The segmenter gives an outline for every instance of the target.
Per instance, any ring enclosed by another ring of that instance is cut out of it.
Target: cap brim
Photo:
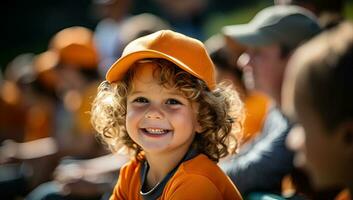
[[[139,51],[128,54],[124,56],[119,59],[111,66],[106,75],[106,80],[111,83],[117,81],[122,80],[124,76],[126,73],[135,62],[139,60],[151,58],[160,58],[168,60],[172,62],[178,66],[182,69],[188,72],[194,76],[201,79],[196,73],[185,64],[179,60],[175,58],[160,52],[152,50],[141,50],[143,51]]]
[[[251,24],[245,24],[241,25],[235,25],[227,26],[223,27],[222,31],[224,35],[226,35],[232,38],[238,42],[239,43],[245,46],[262,46],[274,43],[274,39],[273,39],[269,37],[262,31]]]

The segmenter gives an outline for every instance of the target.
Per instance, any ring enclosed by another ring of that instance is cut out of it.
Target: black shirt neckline
[[[146,200],[155,200],[161,196],[163,192],[165,186],[170,179],[175,173],[179,167],[182,163],[191,159],[195,157],[200,154],[195,150],[191,149],[185,154],[185,155],[181,161],[163,178],[161,182],[160,182],[151,189],[149,190],[146,189],[147,180],[147,175],[149,168],[148,162],[145,160],[142,164],[142,166],[140,176],[142,181],[141,182],[141,186],[140,193],[143,199]]]

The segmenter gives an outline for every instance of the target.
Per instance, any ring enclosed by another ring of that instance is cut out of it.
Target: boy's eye
[[[166,104],[175,105],[180,105],[183,104],[179,101],[175,99],[168,99],[166,102]]]
[[[140,103],[148,103],[148,100],[146,98],[142,97],[137,97],[137,98],[133,100],[133,102]]]

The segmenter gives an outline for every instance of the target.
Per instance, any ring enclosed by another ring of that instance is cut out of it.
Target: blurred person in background
[[[312,182],[316,190],[330,190],[340,188],[348,188],[349,192],[345,191],[336,199],[351,199],[348,193],[353,194],[353,175],[352,171],[353,157],[353,109],[352,105],[353,97],[353,26],[352,22],[344,22],[329,30],[324,32],[298,49],[290,61],[286,72],[283,86],[282,101],[282,107],[284,112],[291,120],[297,124],[290,133],[287,140],[287,144],[296,151],[296,163],[308,170]],[[329,197],[324,195],[321,199]]]
[[[171,0],[154,0],[157,4],[160,9],[161,14],[160,15],[161,17],[169,22],[173,30],[182,33],[191,37],[196,38],[200,40],[203,40],[205,36],[204,36],[202,28],[203,28],[205,18],[205,14],[207,10],[209,4],[209,0],[177,0],[179,1]]]
[[[65,188],[66,192],[64,196],[88,196],[99,198],[109,186],[110,179],[104,181],[104,175],[101,183],[97,183],[95,179],[89,181],[85,179],[88,173],[82,173],[88,168],[83,164],[85,159],[95,158],[108,153],[97,143],[93,130],[90,125],[88,112],[90,108],[91,97],[95,95],[95,88],[99,79],[97,70],[98,60],[98,55],[93,38],[93,32],[86,28],[82,27],[70,27],[60,31],[54,35],[50,42],[48,51],[40,55],[36,60],[36,68],[41,69],[47,72],[53,70],[55,74],[47,74],[43,79],[53,84],[56,96],[59,100],[56,105],[56,118],[54,139],[58,149],[57,153],[60,164],[53,173],[54,182],[44,183],[34,190],[27,198],[30,199],[39,199],[46,198],[47,195],[61,193]],[[70,175],[70,170],[75,170],[80,177]],[[76,166],[70,168],[67,166]],[[85,189],[81,188],[83,184]],[[77,144],[78,140],[81,143]]]
[[[244,69],[248,69],[252,72],[254,80],[254,88],[265,93],[272,98],[272,104],[267,114],[261,134],[245,147],[240,150],[238,154],[221,164],[221,166],[238,186],[240,191],[246,197],[252,192],[265,192],[281,194],[281,182],[283,177],[293,169],[293,152],[288,149],[285,144],[285,139],[290,128],[289,122],[283,115],[278,107],[281,103],[280,97],[283,74],[287,63],[293,51],[296,47],[316,34],[321,30],[316,19],[313,14],[306,10],[296,6],[271,6],[260,11],[248,24],[240,25],[227,26],[223,28],[223,33],[242,45],[246,46],[247,49],[243,55],[248,57],[247,62],[242,64]]]
[[[240,67],[237,64],[237,60],[244,51],[246,49],[226,36],[220,34],[216,34],[204,42],[212,60],[216,67],[217,73],[217,82],[226,81],[234,87],[239,94],[241,99],[244,103],[245,111],[245,118],[243,126],[243,134],[237,135],[238,149],[241,149],[242,146],[251,141],[261,132],[264,120],[268,110],[271,101],[267,96],[259,92],[253,90],[246,86],[244,79],[244,74]]]
[[[121,32],[121,26],[124,21],[130,17],[130,11],[133,5],[133,0],[92,0],[92,5],[96,15],[101,19],[96,26],[94,33],[94,36],[97,47],[98,53],[100,58],[99,63],[99,74],[103,77],[111,64],[120,56],[123,48],[122,39],[120,34]]]
[[[0,188],[1,192],[0,197],[6,199],[11,199],[17,196],[23,195],[40,183],[49,180],[50,175],[56,164],[51,162],[55,160],[51,155],[56,151],[55,148],[46,148],[45,144],[51,144],[52,140],[47,138],[53,134],[54,110],[54,103],[50,95],[40,89],[42,83],[38,82],[38,75],[33,68],[33,64],[34,54],[21,54],[14,59],[7,67],[5,73],[6,79],[1,88],[1,98],[4,102],[1,114],[5,120],[0,120],[3,122],[10,122],[14,119],[13,123],[8,123],[0,126],[5,133],[6,141],[1,141],[0,152]],[[37,140],[42,141],[35,144],[32,142]],[[20,116],[21,121],[13,116]],[[27,144],[25,145],[17,145],[19,144]]]
[[[160,30],[164,30],[171,29],[171,27],[169,23],[161,18],[157,16],[150,13],[140,13],[142,14],[134,15],[124,21],[121,26],[121,30],[120,32],[122,45],[125,46],[130,42],[133,40],[138,38],[155,32]]]
[[[88,112],[90,108],[91,96],[95,95],[95,89],[97,85],[98,77],[97,69],[98,57],[93,40],[93,32],[83,27],[70,27],[59,32],[51,39],[49,50],[35,57],[31,66],[36,75],[32,85],[39,89],[37,93],[40,95],[47,94],[46,96],[51,98],[53,115],[52,117],[47,117],[39,114],[46,109],[34,109],[35,112],[28,112],[31,116],[29,122],[33,122],[34,126],[27,122],[24,127],[28,130],[37,134],[46,135],[43,139],[34,138],[28,142],[23,143],[7,142],[1,148],[3,160],[16,159],[23,163],[28,163],[28,168],[32,173],[24,177],[26,184],[25,192],[29,191],[38,185],[52,179],[54,170],[63,157],[68,156],[73,156],[80,159],[85,158],[92,158],[108,153],[97,143],[93,130],[90,125]],[[26,95],[23,100],[35,103],[43,107],[46,101],[31,93],[31,87],[28,89],[21,91],[20,95]],[[61,173],[57,178],[61,180],[61,184],[66,186],[70,183],[76,182],[74,178],[68,179],[61,176],[67,177],[65,173]],[[48,126],[52,130],[48,133],[44,127],[38,129],[38,124],[43,121],[52,119]],[[104,187],[99,189],[100,194],[104,193]],[[60,166],[65,165],[65,158]],[[28,111],[33,110],[32,105]],[[86,183],[86,191],[89,189]]]
[[[311,11],[312,12],[318,17],[318,20],[323,29],[327,29],[333,27],[339,23],[344,19],[343,15],[345,0],[333,0],[335,1],[329,0],[275,0],[274,3],[277,4],[281,5],[290,4],[300,6]]]
[[[328,0],[280,0],[275,0],[274,3],[281,5],[295,5],[300,6],[311,11],[316,15],[321,26],[323,30],[326,30],[334,27],[344,20],[344,15],[343,17],[345,0],[330,1]],[[316,199],[320,199],[323,197],[334,196],[338,192],[334,190],[330,191],[319,191],[315,190],[310,182],[307,172],[303,169],[297,167],[291,174],[290,176],[286,176],[283,182],[283,189],[291,193],[296,192],[305,194],[310,196],[310,198]]]
[[[26,100],[21,97],[22,94],[20,86],[22,83],[22,87],[23,86],[33,81],[34,77],[32,67],[32,63],[34,55],[35,54],[28,53],[24,54],[21,54],[14,58],[8,65],[4,74],[4,80],[1,81],[0,88],[0,104],[1,108],[0,119],[0,143],[7,139],[11,139],[16,141],[21,142],[25,140],[25,115],[26,110],[24,101]]]
[[[99,78],[97,67],[99,58],[93,36],[93,32],[87,28],[75,26],[64,29],[55,34],[51,40],[49,46],[49,52],[51,53],[51,57],[47,59],[47,63],[44,62],[46,58],[42,58],[43,62],[37,61],[38,65],[43,64],[42,69],[46,66],[54,67],[57,74],[55,84],[55,92],[60,101],[58,103],[56,111],[57,121],[55,125],[56,135],[61,149],[67,149],[70,155],[73,155],[76,150],[80,154],[88,155],[95,152],[88,152],[92,150],[92,144],[97,144],[94,137],[94,131],[89,129],[85,132],[78,134],[77,125],[81,125],[80,123],[76,124],[77,115],[80,108],[87,103],[83,101],[90,101],[89,96],[85,97],[82,95],[98,84]],[[79,146],[72,145],[79,138],[83,143]],[[88,119],[89,119],[89,115],[87,114]],[[88,120],[86,123],[89,124]],[[87,146],[82,145],[87,144]]]

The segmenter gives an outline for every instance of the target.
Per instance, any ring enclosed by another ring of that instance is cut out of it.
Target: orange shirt
[[[162,194],[158,200],[179,200],[183,199],[204,200],[220,200],[224,199],[229,200],[241,200],[242,198],[239,192],[231,181],[218,166],[218,165],[210,160],[207,156],[201,154],[191,159],[184,162],[180,165],[175,173],[170,179],[165,186]],[[143,200],[140,194],[141,186],[141,178],[140,174],[142,163],[134,160],[127,164],[121,169],[119,179],[116,185],[110,200]]]
[[[252,91],[246,98],[244,101],[244,105],[246,114],[245,120],[243,126],[243,134],[239,137],[238,135],[237,139],[239,143],[239,147],[246,143],[250,141],[257,136],[259,132],[261,132],[266,115],[271,104],[271,99],[267,96],[266,95],[256,91]]]
[[[352,198],[350,193],[348,189],[345,189],[341,191],[335,198],[335,200],[351,200]]]

